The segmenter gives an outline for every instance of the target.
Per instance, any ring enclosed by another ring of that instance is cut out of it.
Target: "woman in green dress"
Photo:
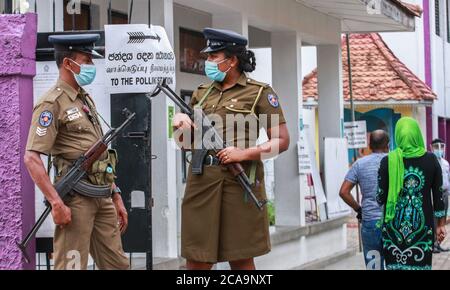
[[[445,224],[446,216],[442,193],[442,173],[440,165],[434,154],[427,153],[421,131],[417,122],[411,118],[401,118],[396,127],[395,138],[398,148],[381,161],[379,176],[378,203],[385,206],[385,212],[382,230],[384,255],[386,263],[386,270],[431,270],[432,264],[432,250],[435,239],[442,243],[446,236]],[[438,226],[434,227],[434,216],[439,219]]]

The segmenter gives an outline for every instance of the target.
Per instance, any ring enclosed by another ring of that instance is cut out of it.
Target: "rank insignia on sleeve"
[[[42,112],[39,118],[39,123],[42,127],[46,128],[50,126],[52,124],[53,120],[53,114],[49,111],[45,111],[43,112]]]
[[[47,133],[48,129],[47,128],[43,128],[37,127],[36,134],[40,137],[44,137]]]
[[[268,96],[268,100],[271,106],[275,108],[278,108],[280,104],[279,103],[279,99],[277,95],[269,94]]]

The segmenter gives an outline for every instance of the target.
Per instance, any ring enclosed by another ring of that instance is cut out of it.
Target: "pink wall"
[[[35,218],[34,191],[34,185],[25,168],[23,160],[33,104],[33,85],[32,80],[35,74],[35,55],[37,36],[37,16],[33,14],[17,14],[13,15],[0,15],[0,142],[0,269],[35,269],[34,262],[28,265],[23,262],[20,251],[15,247],[15,242],[21,240],[34,223]],[[34,246],[30,250],[31,254],[34,250]]]

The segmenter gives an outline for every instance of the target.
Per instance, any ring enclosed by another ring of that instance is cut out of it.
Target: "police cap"
[[[233,31],[227,30],[209,28],[205,28],[203,32],[204,35],[207,40],[207,47],[201,52],[207,53],[220,51],[230,47],[239,46],[247,46],[248,42],[247,38]]]
[[[103,56],[95,50],[95,44],[100,38],[100,34],[68,34],[66,35],[53,35],[49,36],[49,42],[54,45],[56,51],[69,51],[80,52],[85,53],[90,55],[94,58],[103,58]]]

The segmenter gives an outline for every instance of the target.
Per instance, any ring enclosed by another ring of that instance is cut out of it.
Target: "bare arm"
[[[267,133],[269,138],[268,142],[252,148],[246,149],[246,160],[259,160],[274,157],[288,150],[290,145],[290,136],[286,124],[283,124],[279,126],[269,129]]]
[[[59,196],[56,190],[52,184],[41,159],[39,153],[31,151],[26,151],[24,158],[24,162],[31,176],[35,183],[43,193],[45,197],[50,204],[52,208],[52,215],[54,223],[62,227],[71,223],[71,210],[67,207]]]
[[[221,160],[223,164],[228,164],[245,161],[255,161],[272,158],[288,150],[290,143],[290,138],[288,130],[286,124],[281,125],[267,130],[269,141],[265,143],[258,146],[246,149],[245,150],[232,147],[227,148],[218,153],[217,157]]]
[[[44,165],[40,157],[39,153],[31,151],[26,151],[24,158],[24,162],[32,178],[35,183],[43,193],[45,197],[52,207],[59,205],[63,203],[56,190],[51,182]]]
[[[356,185],[346,180],[342,185],[340,191],[339,195],[347,205],[348,205],[356,211],[357,211],[360,209],[360,205],[358,203],[354,198],[351,193],[351,191],[354,187]]]

